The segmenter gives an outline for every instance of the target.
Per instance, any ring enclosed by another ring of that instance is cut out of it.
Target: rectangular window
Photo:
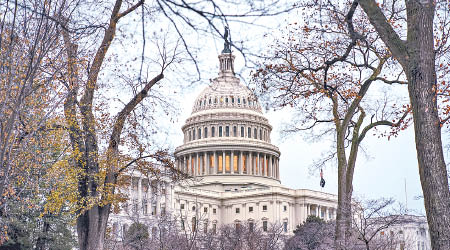
[[[180,204],[180,209],[184,209],[185,208],[185,204]]]
[[[181,229],[184,230],[185,230],[185,225],[184,220],[181,220]]]
[[[262,136],[262,129],[261,128],[259,132],[261,133],[260,134],[259,139],[262,140],[263,139]]]
[[[222,126],[219,126],[219,137],[222,137]]]
[[[225,159],[225,165],[226,163],[225,168],[226,172],[230,172],[231,171],[230,164],[231,166],[230,158],[230,154],[226,154]]]
[[[196,134],[195,129],[191,132],[193,132],[193,138],[191,139],[195,140],[196,138]]]
[[[253,207],[249,207],[249,212],[253,212]]]
[[[226,137],[229,137],[230,135],[229,126],[226,126],[225,129],[226,129],[225,133]]]
[[[208,209],[206,206],[204,209],[204,213],[207,213]]]
[[[241,127],[241,137],[244,137],[244,127]]]
[[[213,229],[213,234],[216,234],[216,230],[217,228],[216,224],[213,224],[212,231]]]
[[[224,156],[220,155],[218,157],[218,171],[220,174],[223,170],[223,157]]]
[[[204,138],[207,138],[208,136],[208,130],[206,126],[204,129]]]
[[[200,127],[198,130],[198,139],[201,139],[201,132],[202,132]]]
[[[267,205],[263,205],[262,209],[263,211],[267,211]]]
[[[235,210],[236,214],[239,214],[240,212],[240,208],[236,208]]]
[[[283,206],[283,211],[286,212],[287,210],[287,206]]]
[[[192,139],[191,135],[191,131],[189,131],[189,141],[193,140]]]
[[[235,155],[232,157],[234,158],[233,161],[233,168],[235,173],[239,172],[238,171],[238,157],[239,156]]]
[[[237,128],[235,125],[233,128],[233,136],[236,137],[237,137]]]
[[[217,211],[216,208],[213,208],[213,214],[216,214]]]
[[[252,128],[248,127],[247,136],[249,138],[251,138],[251,129]]]
[[[283,231],[286,233],[288,229],[287,227],[287,225],[288,227],[287,222],[283,222]]]
[[[249,224],[249,231],[252,232],[253,232],[254,228],[254,224],[255,223],[251,222]]]
[[[254,139],[257,139],[257,130],[255,127],[253,133]],[[194,130],[194,132],[195,132],[195,131]],[[194,136],[195,138],[195,135]]]
[[[215,127],[212,127],[211,130],[211,137],[215,137]]]
[[[263,221],[263,231],[266,232],[268,231],[268,222],[267,221]]]

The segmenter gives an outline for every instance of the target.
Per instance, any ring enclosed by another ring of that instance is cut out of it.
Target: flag
[[[323,177],[323,172],[321,168],[320,175],[321,178],[320,182],[320,186],[323,188],[325,185],[325,181]]]

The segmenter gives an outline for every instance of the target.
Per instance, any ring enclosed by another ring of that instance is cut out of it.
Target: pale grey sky
[[[354,177],[354,197],[373,199],[384,197],[393,197],[404,206],[407,200],[409,210],[413,213],[424,214],[423,199],[417,199],[422,193],[418,171],[413,131],[411,126],[407,131],[402,131],[397,138],[377,138],[369,135],[365,140],[363,147],[360,151]],[[288,121],[290,114],[288,110],[264,112],[273,128],[272,135],[272,143],[280,148],[281,153],[280,164],[280,171],[281,181],[284,186],[297,189],[312,189],[337,194],[337,166],[333,164],[324,169],[324,175],[326,182],[325,188],[321,189],[319,185],[319,171],[313,171],[310,167],[314,160],[319,159],[332,143],[332,138],[314,143],[308,143],[301,134],[294,135],[280,139],[281,124]],[[174,146],[182,145],[182,136],[181,127],[186,119],[190,115],[195,98],[208,85],[200,84],[183,92],[180,101],[181,113],[174,127],[176,131],[172,132]],[[218,66],[217,57],[213,56],[209,65],[210,67]],[[205,76],[208,79],[216,76],[217,71]],[[211,52],[219,53],[212,45]],[[243,63],[237,59],[238,63],[236,67],[240,67]],[[405,180],[406,182],[406,193],[405,190]]]

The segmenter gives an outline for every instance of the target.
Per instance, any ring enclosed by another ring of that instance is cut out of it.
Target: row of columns
[[[270,154],[255,152],[231,151],[214,151],[212,152],[198,153],[188,154],[177,157],[177,163],[176,161],[177,169],[192,176],[198,176],[214,174],[223,174],[227,173],[236,174],[242,174],[273,177],[273,178],[279,179],[279,160],[277,156]]]
[[[130,197],[128,205],[128,212],[130,215],[134,215],[134,206],[138,205],[137,206],[137,214],[142,215],[150,215],[154,210],[154,215],[161,215],[161,206],[162,190],[165,189],[164,199],[165,203],[164,208],[168,213],[172,208],[172,195],[173,190],[171,184],[167,182],[157,182],[156,184],[152,184],[147,178],[140,177],[130,176],[130,184],[128,187],[128,193]],[[134,182],[137,178],[137,190],[134,190]],[[153,185],[157,185],[155,189],[153,189]],[[147,186],[145,191],[144,185]],[[154,205],[157,208],[153,209]]]
[[[305,218],[311,215],[313,215],[321,218],[326,220],[330,220],[330,214],[332,217],[331,219],[334,219],[335,215],[334,213],[335,209],[335,208],[325,206],[321,206],[317,204],[305,204],[306,208],[305,210],[306,212],[306,216]],[[321,213],[324,208],[325,212],[323,217]]]

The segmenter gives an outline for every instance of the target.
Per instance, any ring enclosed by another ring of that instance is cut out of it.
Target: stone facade
[[[211,85],[205,88],[195,101],[192,113],[182,128],[184,143],[175,150],[175,167],[190,176],[189,180],[174,186],[169,183],[150,185],[147,179],[139,174],[131,174],[133,183],[128,191],[131,198],[127,209],[112,217],[115,230],[125,228],[130,214],[145,220],[149,220],[166,212],[173,214],[180,222],[180,227],[184,228],[186,224],[194,223],[200,227],[207,227],[213,230],[224,224],[233,224],[247,223],[265,228],[270,224],[279,224],[287,234],[292,233],[296,226],[306,220],[308,215],[315,215],[327,220],[335,219],[338,196],[330,194],[306,189],[293,190],[282,186],[280,180],[280,150],[270,142],[272,127],[264,116],[257,98],[234,74],[234,54],[223,52],[219,55],[220,69],[218,77],[212,80]]]

